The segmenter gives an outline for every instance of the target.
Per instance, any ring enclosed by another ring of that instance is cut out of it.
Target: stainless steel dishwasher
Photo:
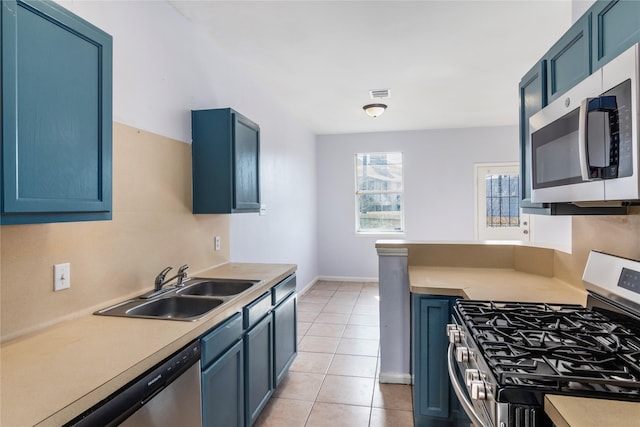
[[[65,426],[89,427],[102,426],[151,427],[202,427],[201,392],[200,344],[197,340],[176,353],[92,408],[69,422]]]

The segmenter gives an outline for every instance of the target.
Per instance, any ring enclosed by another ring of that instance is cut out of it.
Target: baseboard
[[[378,277],[363,277],[341,276],[318,276],[317,280],[324,281],[329,281],[352,282],[378,282]]]
[[[317,276],[313,279],[298,291],[297,292],[298,296],[301,296],[308,292],[315,283],[320,280],[319,276]]]
[[[412,375],[407,373],[406,374],[398,373],[382,373],[382,371],[379,375],[379,383],[400,384],[412,384]]]

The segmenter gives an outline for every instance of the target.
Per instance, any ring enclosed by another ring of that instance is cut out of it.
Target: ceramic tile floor
[[[381,384],[377,380],[379,357],[378,351],[379,341],[378,284],[367,282],[334,282],[320,281],[298,299],[298,355],[287,375],[254,425],[258,427],[392,427],[413,426],[411,387],[407,385]]]

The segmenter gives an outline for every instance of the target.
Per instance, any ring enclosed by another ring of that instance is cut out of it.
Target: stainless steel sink
[[[169,296],[150,300],[146,299],[139,299],[129,300],[111,307],[99,311],[94,314],[103,315],[125,317],[133,317],[159,319],[171,320],[192,321],[199,319],[226,301],[218,298],[203,298],[180,296]]]
[[[93,313],[98,315],[188,321],[198,320],[222,304],[233,299],[238,295],[260,282],[256,280],[247,280],[212,278],[190,278],[180,287],[175,286],[163,288],[160,295],[149,298],[149,294],[145,294],[138,298],[125,301]]]
[[[184,288],[178,290],[177,293],[183,295],[206,296],[218,296],[222,297],[236,295],[243,292],[255,285],[259,281],[228,279],[206,279],[194,278],[189,281]]]
[[[221,299],[209,298],[192,298],[175,296],[149,301],[127,311],[127,315],[146,317],[172,318],[189,320],[197,318],[205,314],[225,302]]]

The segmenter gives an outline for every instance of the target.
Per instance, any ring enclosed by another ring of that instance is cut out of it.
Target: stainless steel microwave
[[[639,144],[638,126],[640,119],[638,108],[640,93],[638,86],[640,63],[640,44],[636,44],[594,73],[530,118],[532,203],[569,202],[579,205],[619,205],[628,201],[640,200],[640,174],[638,170]]]

